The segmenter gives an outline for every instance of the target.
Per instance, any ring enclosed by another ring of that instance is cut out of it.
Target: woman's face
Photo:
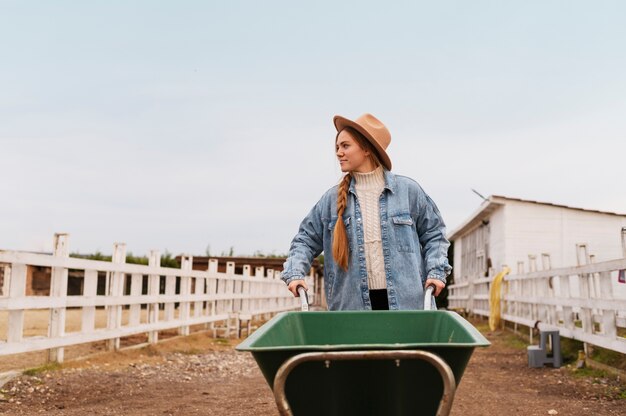
[[[348,130],[342,130],[337,137],[336,146],[336,155],[339,161],[342,172],[356,172],[365,173],[373,171],[375,167],[370,156],[370,152],[362,148],[357,141],[352,133]]]

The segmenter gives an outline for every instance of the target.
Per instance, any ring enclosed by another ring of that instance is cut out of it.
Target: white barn
[[[511,273],[518,274],[549,268],[569,267],[592,262],[601,262],[626,257],[626,215],[602,211],[577,208],[561,205],[493,195],[489,197],[469,219],[449,234],[448,238],[453,244],[454,283],[458,284],[486,277],[492,277],[506,266],[511,269]],[[626,298],[626,284],[619,284],[616,279],[613,285],[615,297]]]

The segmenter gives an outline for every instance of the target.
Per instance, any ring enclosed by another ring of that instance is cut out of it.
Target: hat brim
[[[386,169],[390,171],[392,166],[391,160],[386,152],[370,134],[370,133],[357,123],[344,117],[338,115],[333,118],[333,121],[338,133],[347,127],[352,128],[356,130],[366,138],[375,149],[378,157],[380,161]]]

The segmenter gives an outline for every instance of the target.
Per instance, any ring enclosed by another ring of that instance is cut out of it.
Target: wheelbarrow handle
[[[301,311],[309,311],[309,306],[308,297],[306,289],[302,285],[298,285],[296,289],[297,293],[298,293],[301,300]]]
[[[296,355],[286,360],[277,371],[273,384],[273,391],[280,416],[292,416],[293,414],[285,393],[286,380],[291,371],[300,364],[311,361],[325,361],[327,369],[331,361],[370,360],[397,360],[398,366],[401,359],[422,360],[427,362],[437,369],[443,380],[443,394],[437,411],[436,416],[446,416],[450,413],[456,390],[456,381],[452,369],[441,357],[433,353],[421,350],[373,350],[371,351],[344,351],[322,352],[309,352]]]
[[[432,301],[433,293],[435,289],[435,287],[432,283],[425,288],[424,303],[424,310],[431,310],[432,308]]]

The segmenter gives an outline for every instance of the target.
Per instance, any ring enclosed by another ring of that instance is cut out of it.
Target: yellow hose
[[[494,331],[498,328],[501,318],[501,288],[502,282],[505,276],[510,272],[509,268],[505,266],[500,273],[496,275],[491,285],[490,290],[490,296],[489,303],[490,307],[489,324],[490,330]]]

